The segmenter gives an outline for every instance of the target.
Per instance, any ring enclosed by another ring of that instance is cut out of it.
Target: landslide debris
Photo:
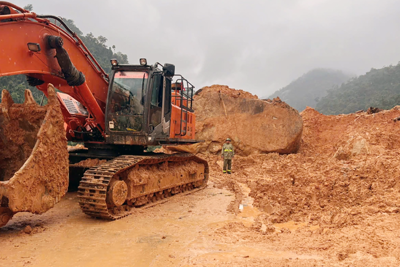
[[[227,86],[216,85],[205,87],[198,91],[195,96],[194,107],[196,114],[196,139],[206,141],[196,146],[197,151],[215,154],[221,150],[224,140],[228,137],[230,137],[238,155],[248,155],[256,153],[268,153],[272,152],[285,153],[293,153],[299,150],[302,133],[303,125],[301,117],[299,113],[288,105],[277,98],[273,100],[261,100],[256,96],[242,90],[238,90],[232,89]]]
[[[393,122],[393,118],[398,117],[400,113],[399,108],[395,107],[391,110],[370,114],[366,112],[346,115],[328,116],[322,115],[312,108],[308,108],[301,113],[304,125],[304,129],[301,148],[298,154],[284,155],[273,154],[251,157],[245,161],[253,161],[252,165],[243,166],[240,171],[250,178],[257,176],[258,180],[248,181],[252,190],[250,196],[254,198],[254,205],[269,215],[265,216],[266,224],[292,221],[317,224],[323,227],[341,227],[360,224],[369,216],[383,213],[392,214],[400,212],[400,172],[399,159],[400,137],[399,130],[400,124]]]
[[[384,110],[377,113],[361,112],[347,115],[325,116],[310,108],[301,113],[304,123],[304,127],[300,150],[295,154],[284,155],[275,153],[245,156],[237,155],[233,161],[233,174],[229,176],[222,174],[222,159],[216,155],[208,154],[211,182],[218,188],[224,187],[236,194],[232,205],[244,204],[247,197],[236,190],[244,185],[250,187],[250,198],[254,199],[252,206],[257,208],[253,214],[254,222],[251,226],[238,223],[226,225],[215,231],[213,237],[220,242],[234,242],[238,240],[259,245],[265,243],[281,251],[291,251],[304,255],[316,255],[319,265],[362,266],[399,266],[400,254],[399,246],[400,186],[399,145],[400,135],[399,130],[400,124],[392,119],[400,116],[399,106],[389,110]],[[236,213],[239,220],[244,212]],[[260,266],[269,265],[261,262]]]

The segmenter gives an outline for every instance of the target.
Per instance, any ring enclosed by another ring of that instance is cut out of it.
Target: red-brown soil
[[[138,210],[134,215],[116,221],[106,222],[90,218],[80,211],[75,194],[69,194],[62,202],[49,212],[40,216],[20,214],[8,225],[0,229],[0,240],[5,246],[0,247],[0,265],[19,266],[96,266],[100,265],[129,266],[360,266],[400,266],[400,169],[399,165],[400,143],[399,124],[391,121],[400,115],[398,108],[371,114],[363,113],[334,116],[325,116],[309,108],[302,112],[303,128],[300,150],[295,154],[262,153],[258,151],[249,155],[237,154],[233,161],[233,175],[221,174],[222,161],[217,152],[203,151],[199,156],[206,158],[210,166],[210,179],[208,188],[190,195],[175,197],[164,204],[147,209]]]
[[[300,153],[294,155],[280,156],[268,155],[257,158],[262,161],[261,170],[266,174],[263,179],[259,179],[253,183],[251,196],[255,198],[255,205],[263,209],[268,209],[269,214],[268,219],[271,223],[284,222],[291,220],[308,223],[317,224],[323,227],[342,227],[350,225],[358,225],[370,215],[380,213],[392,214],[400,212],[400,181],[399,152],[400,145],[398,141],[400,136],[398,130],[399,124],[394,123],[392,119],[398,116],[400,112],[397,108],[391,110],[369,115],[365,113],[334,116],[325,116],[309,108],[302,112],[304,123],[304,134]]]

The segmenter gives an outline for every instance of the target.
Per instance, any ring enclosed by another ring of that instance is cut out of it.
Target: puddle
[[[239,184],[244,195],[242,202],[239,207],[240,213],[237,214],[237,219],[239,219],[245,226],[249,227],[253,224],[255,220],[262,212],[257,208],[253,206],[254,200],[253,198],[249,196],[251,190],[246,184],[240,183]],[[306,227],[308,223],[301,222],[290,221],[283,223],[277,223],[273,226],[279,231],[284,228],[291,230],[289,231],[294,231],[301,227]],[[308,227],[311,231],[319,228],[319,226],[317,225],[313,225]],[[261,231],[266,231],[266,227],[263,223]]]
[[[289,231],[294,231],[301,227],[303,227],[307,226],[307,224],[303,222],[299,222],[289,221],[288,222],[282,223],[278,223],[274,224],[274,227],[278,230],[280,230],[284,228],[291,230]],[[320,228],[319,225],[312,225],[308,227],[311,230],[315,230]]]
[[[231,258],[246,258],[269,259],[273,258],[280,259],[321,259],[322,257],[315,255],[297,254],[292,252],[275,250],[265,247],[246,246],[226,245],[220,244],[213,248],[214,251],[198,256],[199,259],[210,259],[224,261],[228,261],[233,259]]]
[[[242,202],[239,207],[240,212],[237,214],[237,218],[241,220],[246,226],[250,226],[261,213],[257,208],[253,206],[254,199],[253,198],[249,196],[251,190],[250,189],[246,184],[240,183],[239,184],[240,188],[241,187],[242,192],[244,195]]]
[[[262,213],[256,208],[251,206],[245,206],[244,205],[243,210],[238,216],[244,218],[251,218],[253,219],[257,217],[257,216]]]
[[[291,221],[287,221],[289,222],[282,223],[278,223],[274,224],[274,227],[278,230],[285,228],[291,230],[289,231],[294,231],[301,227],[307,226],[306,225],[306,223],[302,223]]]

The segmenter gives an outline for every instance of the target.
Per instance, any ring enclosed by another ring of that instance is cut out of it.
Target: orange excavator
[[[208,163],[204,160],[189,153],[159,154],[146,152],[147,147],[159,145],[185,145],[195,143],[195,115],[192,108],[194,86],[181,75],[175,74],[175,66],[171,64],[159,64],[149,65],[143,57],[138,65],[123,65],[111,59],[112,70],[110,76],[104,71],[82,41],[60,18],[50,15],[37,15],[8,2],[0,1],[0,76],[26,75],[29,84],[36,87],[46,95],[48,102],[45,106],[38,105],[28,89],[25,93],[25,102],[21,104],[14,103],[9,92],[3,89],[0,107],[0,226],[4,226],[16,212],[43,213],[54,206],[66,192],[76,176],[81,176],[78,187],[79,204],[84,213],[94,217],[114,220],[129,215],[134,207],[145,205],[185,191],[204,187],[208,179]],[[84,148],[67,152],[67,141],[84,142]]]

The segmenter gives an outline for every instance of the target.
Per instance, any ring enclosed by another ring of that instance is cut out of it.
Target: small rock
[[[27,234],[31,234],[32,233],[32,229],[30,225],[28,225],[24,228],[24,232]]]
[[[279,230],[281,231],[279,232],[284,233],[289,233],[290,234],[291,233],[290,229],[286,228],[283,228]]]
[[[265,225],[265,230],[263,229],[264,231],[263,232],[267,234],[270,234],[275,232],[276,230],[276,228],[271,224],[269,225]]]
[[[340,261],[346,260],[345,259],[349,256],[347,252],[341,252],[337,254],[339,262]]]

